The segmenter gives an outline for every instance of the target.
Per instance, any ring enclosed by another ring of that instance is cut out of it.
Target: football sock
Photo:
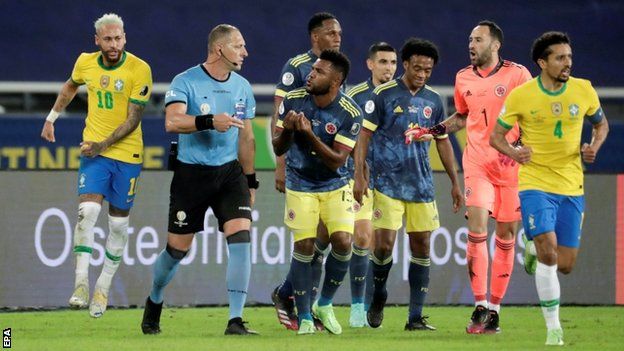
[[[163,290],[173,278],[177,270],[180,261],[183,259],[187,252],[176,249],[167,244],[166,248],[160,253],[154,265],[154,273],[152,289],[150,295],[150,300],[156,304],[159,304],[163,302]]]
[[[376,296],[387,296],[386,283],[388,278],[389,272],[392,266],[392,255],[386,258],[380,259],[376,253],[371,254],[371,263],[373,274],[373,288],[374,286],[373,295]]]
[[[75,280],[75,286],[87,280],[90,260],[93,249],[94,235],[93,230],[102,206],[95,202],[80,202],[78,209],[78,218],[74,233],[74,247],[73,251],[76,255]]]
[[[313,258],[313,255],[306,255],[295,252],[293,252],[290,269],[292,273],[291,276],[294,296],[300,324],[303,319],[311,320],[311,270],[311,266],[310,264]]]
[[[107,294],[111,285],[112,279],[119,267],[124,249],[128,240],[128,235],[129,217],[115,217],[108,215],[109,230],[109,234],[107,238],[104,265],[101,273],[97,281],[96,286]]]
[[[428,290],[430,275],[429,276],[431,261],[429,257],[418,257],[410,256],[409,272],[408,273],[410,289],[409,316],[409,321],[412,321],[422,315],[422,309]]]
[[[350,272],[351,300],[352,298],[351,304],[364,303],[364,291],[366,282],[365,279],[368,271],[369,249],[360,248],[353,244],[352,250],[353,254],[351,259],[349,268]]]
[[[311,301],[315,301],[320,284],[320,280],[322,275],[322,271],[325,253],[328,246],[329,245],[321,242],[317,239],[314,245],[314,255],[311,263],[312,281]]]
[[[352,254],[350,249],[346,254],[340,254],[333,250],[331,252],[328,256],[325,267],[326,271],[322,291],[318,303],[319,306],[325,306],[331,304],[334,296],[338,288],[342,283],[349,268],[349,264]]]
[[[241,317],[246,300],[251,271],[251,252],[250,235],[248,230],[242,230],[227,237],[229,255],[226,272],[226,282],[229,300],[229,307],[230,319],[237,317]]]
[[[478,233],[468,232],[467,255],[467,263],[471,287],[476,301],[486,300],[487,288],[487,275],[489,259],[487,245],[487,233]]]
[[[546,323],[547,327],[549,330],[561,328],[559,317],[560,287],[557,272],[557,265],[549,266],[538,261],[535,276],[536,286],[542,310]]]
[[[490,300],[491,304],[490,309],[499,312],[501,302],[505,295],[513,269],[515,250],[515,239],[505,240],[497,238],[495,240],[495,244],[496,244],[492,266],[490,281],[490,292],[491,296]],[[498,306],[498,309],[492,308],[492,306]]]

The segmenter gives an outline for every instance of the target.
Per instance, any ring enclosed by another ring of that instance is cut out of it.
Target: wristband
[[[196,116],[195,121],[196,130],[201,131],[209,129],[214,129],[213,121],[213,117],[215,117],[211,114],[206,114],[208,115],[202,115]]]
[[[446,125],[445,125],[441,123],[434,126],[429,129],[430,134],[434,136],[438,136],[446,134],[446,129],[447,131]]]
[[[256,178],[256,173],[252,173],[254,174],[249,174],[245,175],[247,179],[248,183],[248,187],[251,189],[258,189],[259,185],[259,181]]]
[[[49,123],[54,123],[56,119],[60,116],[60,113],[55,111],[56,110],[52,109],[51,110],[47,117],[46,116],[46,121],[51,122]]]

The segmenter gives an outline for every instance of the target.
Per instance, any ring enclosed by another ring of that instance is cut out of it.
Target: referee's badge
[[[562,103],[560,102],[555,102],[551,104],[551,110],[553,114],[557,116],[561,115],[562,111]]]

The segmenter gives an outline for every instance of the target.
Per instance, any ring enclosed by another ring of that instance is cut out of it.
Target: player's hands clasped
[[[232,127],[240,128],[244,128],[244,123],[242,120],[232,116],[226,113],[222,113],[220,114],[214,115],[213,120],[213,125],[215,129],[220,132],[226,132]]]
[[[430,134],[429,128],[416,126],[408,129],[404,132],[405,138],[405,144],[410,144],[414,141],[423,142],[432,140],[434,135]]]

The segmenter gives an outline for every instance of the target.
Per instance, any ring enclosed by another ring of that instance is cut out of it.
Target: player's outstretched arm
[[[452,146],[448,137],[440,139],[436,139],[436,147],[443,165],[452,185],[451,190],[451,194],[453,202],[453,210],[456,214],[463,205],[464,199],[461,189],[460,190],[458,175],[455,166],[455,159]]]
[[[81,144],[81,154],[90,157],[94,157],[100,154],[108,148],[131,133],[137,128],[141,121],[145,105],[129,102],[126,120],[120,125],[104,140],[100,142],[96,142],[84,140]]]
[[[41,134],[42,138],[50,142],[55,142],[54,125],[55,120],[57,119],[59,115],[69,104],[73,99],[78,91],[79,85],[75,83],[69,78],[64,84],[60,91],[52,108],[44,123]]]

